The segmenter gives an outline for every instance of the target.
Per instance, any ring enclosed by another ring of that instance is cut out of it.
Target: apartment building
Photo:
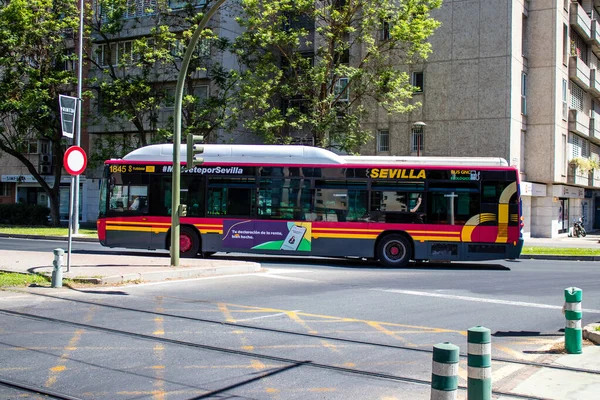
[[[413,98],[423,106],[408,114],[391,116],[384,111],[376,112],[367,126],[374,132],[374,140],[363,148],[362,154],[433,156],[501,156],[520,169],[526,237],[552,237],[566,235],[574,219],[583,215],[587,229],[600,228],[600,77],[598,72],[600,53],[600,0],[446,0],[432,15],[443,24],[430,39],[434,51],[425,63],[412,65],[410,72],[414,85],[420,88]],[[129,0],[131,13],[123,16],[132,20],[118,37],[109,42],[98,36],[92,36],[92,50],[106,63],[117,63],[120,52],[129,51],[128,43],[149,33],[152,26],[152,0]],[[103,138],[131,135],[135,128],[128,120],[117,123],[97,117],[101,102],[98,96],[88,103],[87,127],[90,153],[102,143]],[[82,177],[82,221],[92,221],[96,219],[99,169],[89,168]],[[25,188],[35,186],[23,171],[3,174],[0,196],[16,201]],[[240,33],[233,12],[219,12],[211,23],[219,36],[233,38]],[[198,71],[196,96],[206,96],[214,89],[204,72]],[[172,104],[166,102],[154,122],[163,123],[173,112]],[[160,84],[174,89],[177,76],[163,77]],[[186,2],[169,0],[169,7],[176,13]],[[235,60],[221,53],[223,65],[235,68]],[[112,60],[102,55],[107,46],[115,46]],[[101,78],[101,68],[90,67],[89,76]],[[27,189],[27,197],[39,196],[35,190]],[[203,0],[197,0],[197,7],[203,6]],[[40,163],[47,162],[40,152]]]
[[[600,13],[600,0],[559,1],[537,0],[445,0],[441,8],[432,15],[443,24],[431,39],[433,51],[426,63],[412,67],[413,84],[422,88],[413,98],[423,105],[414,113],[392,118],[382,111],[372,123],[377,138],[364,149],[371,154],[446,156],[501,156],[520,170],[526,237],[554,237],[567,234],[574,219],[583,216],[587,229],[600,228],[600,116]]]

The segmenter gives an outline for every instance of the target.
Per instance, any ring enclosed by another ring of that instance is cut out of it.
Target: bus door
[[[144,184],[138,184],[135,179],[128,182],[124,182],[120,179],[120,175],[114,175],[109,187],[108,216],[117,217],[113,222],[107,224],[106,245],[110,246],[118,244],[119,247],[142,248],[148,248],[151,241],[151,225],[148,221],[148,185]]]
[[[450,183],[440,182],[436,182],[429,185],[427,207],[427,223],[432,224],[468,226],[477,226],[479,223],[478,216],[480,213],[480,194],[479,187],[477,182],[454,182]],[[478,241],[479,239],[477,231],[473,227],[473,231],[470,235],[470,241]]]

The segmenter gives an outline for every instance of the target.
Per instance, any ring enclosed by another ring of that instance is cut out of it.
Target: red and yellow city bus
[[[341,156],[320,148],[299,146],[249,145],[205,145],[203,165],[187,169],[184,162],[181,167],[181,203],[187,205],[187,215],[181,217],[180,248],[182,257],[208,256],[217,252],[237,252],[307,256],[328,256],[376,259],[385,267],[404,267],[411,260],[469,261],[519,258],[523,243],[518,171],[500,158],[466,158]],[[170,245],[172,186],[172,144],[160,144],[140,148],[120,159],[106,160],[101,189],[98,234],[103,246],[145,249],[168,249]],[[185,160],[186,147],[181,145],[181,159]]]

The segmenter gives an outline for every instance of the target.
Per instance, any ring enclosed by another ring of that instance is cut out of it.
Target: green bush
[[[41,226],[48,225],[48,220],[50,213],[50,209],[46,206],[18,203],[16,204],[0,204],[0,224],[8,225],[31,226]]]

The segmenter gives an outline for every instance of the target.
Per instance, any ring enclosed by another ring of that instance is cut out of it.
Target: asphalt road
[[[492,331],[492,353],[495,360],[531,361],[553,356],[547,350],[561,340],[565,320],[561,311],[564,287],[576,286],[583,289],[584,323],[600,322],[600,269],[596,263],[530,260],[453,264],[417,264],[405,269],[384,269],[368,263],[348,260],[266,257],[252,257],[268,270],[263,273],[108,288],[65,289],[27,288],[19,292],[0,292],[0,381],[21,382],[77,398],[94,399],[181,399],[206,398],[289,399],[369,399],[396,398],[429,399],[432,345],[448,341],[460,346],[462,355],[466,353],[466,329],[481,324]],[[496,391],[509,390],[522,365],[494,360],[494,387]],[[0,239],[0,248],[43,250],[56,248],[56,242],[17,240]],[[91,243],[77,243],[74,252],[120,251]],[[0,398],[11,398],[24,390],[0,385]],[[138,256],[164,256],[168,253],[140,252]],[[461,361],[462,384],[466,375],[466,361]],[[246,259],[246,255],[215,256]]]

